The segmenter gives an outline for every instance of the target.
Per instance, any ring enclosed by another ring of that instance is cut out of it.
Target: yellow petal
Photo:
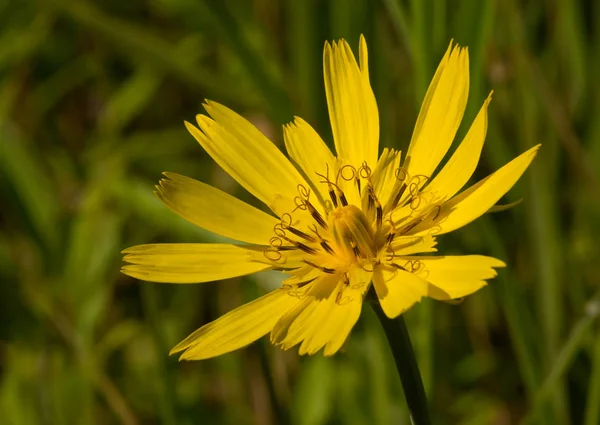
[[[447,152],[454,138],[461,121],[467,101],[469,88],[469,59],[466,48],[453,47],[451,43],[435,74],[427,92],[420,111],[407,154],[405,165],[411,176],[420,175],[430,177],[433,172]]]
[[[491,257],[476,255],[464,256],[426,257],[412,257],[412,260],[419,261],[420,264],[416,273],[420,277],[426,280],[431,284],[429,288],[428,296],[440,300],[444,300],[460,298],[470,294],[476,291],[487,284],[484,280],[496,277],[497,273],[493,267],[505,267],[505,263],[497,259]]]
[[[284,314],[275,326],[271,335],[272,342],[287,350],[300,343],[299,354],[314,354],[325,347],[325,355],[331,355],[339,349],[347,337],[359,317],[364,293],[368,287],[370,279],[370,273],[351,273],[350,282],[346,283],[337,275],[323,276],[318,285],[314,285],[296,307]]]
[[[345,40],[325,44],[323,61],[324,65],[324,79],[329,113],[337,154],[352,166],[359,168],[365,160],[371,167],[375,166],[377,159],[379,139],[379,119],[376,101],[369,82],[366,43],[361,35],[360,44],[360,69],[357,63],[351,49]]]
[[[324,355],[329,356],[335,354],[343,345],[357,321],[361,312],[364,296],[369,287],[373,273],[360,268],[353,268],[349,274],[349,285],[342,287],[341,297],[336,298],[336,306],[335,313],[330,319],[329,329],[323,328],[323,332],[325,336],[332,335],[325,346]],[[320,342],[317,338],[314,343]]]
[[[220,166],[246,189],[260,200],[271,207],[271,202],[277,194],[287,199],[286,211],[274,211],[279,215],[290,211],[294,208],[293,199],[297,194],[297,184],[307,184],[292,164],[273,143],[248,121],[231,110],[215,102],[207,101],[205,108],[212,118],[202,115],[196,117],[200,130],[186,121],[186,126],[190,132],[203,147]]]
[[[328,319],[329,311],[335,300],[337,292],[336,289],[340,280],[340,275],[324,275],[322,274],[311,286],[307,293],[296,306],[285,313],[275,325],[271,334],[271,342],[282,347],[284,349],[289,349],[304,340],[311,337],[316,329],[321,326]]]
[[[283,313],[298,303],[298,299],[289,295],[285,290],[278,289],[270,293],[238,308],[230,312],[218,319],[202,327],[193,333],[171,350],[171,354],[186,350],[181,356],[180,360],[199,360],[217,356],[236,350],[249,344],[268,333]]]
[[[383,311],[390,318],[394,318],[406,311],[416,303],[420,301],[422,297],[427,295],[428,287],[428,283],[424,280],[410,272],[388,266],[378,266],[373,273],[373,284]]]
[[[352,329],[358,320],[361,312],[363,299],[362,296],[355,296],[339,306],[336,310],[336,314],[332,320],[331,326],[332,330],[329,332],[333,335],[325,347],[324,352],[324,356],[330,356],[336,353],[341,348],[348,337]]]
[[[268,244],[273,232],[274,226],[280,221],[273,217],[245,203],[226,193],[206,184],[175,173],[164,173],[167,178],[162,180],[157,188],[157,195],[172,211],[194,224],[208,230],[230,238],[249,243],[262,244]]]
[[[123,273],[142,280],[157,282],[176,283],[198,283],[218,280],[241,276],[272,268],[272,264],[257,261],[256,258],[261,258],[264,247],[248,246],[240,246],[225,244],[149,244],[135,246],[124,250],[124,261],[130,263],[122,268]]]
[[[442,205],[441,209],[435,220],[432,218],[415,227],[411,233],[427,232],[429,228],[435,227],[438,229],[437,234],[444,234],[461,227],[469,223],[479,217],[491,208],[517,181],[525,171],[535,157],[540,145],[537,145],[522,154],[489,176],[469,188]]]
[[[330,180],[335,182],[335,158],[325,143],[314,129],[305,121],[299,117],[295,117],[294,122],[284,126],[284,139],[287,152],[290,157],[301,169],[304,173],[306,180],[312,184],[313,189],[318,191],[319,197],[322,204],[324,200],[329,199],[327,184],[323,183],[325,179],[317,174],[319,174],[327,176],[328,172]]]
[[[467,182],[471,177],[479,161],[487,130],[487,109],[491,98],[491,94],[484,103],[463,141],[458,147],[450,159],[434,179],[426,188],[425,192],[431,192],[438,198],[449,199],[457,193]]]
[[[398,181],[396,177],[397,171],[400,165],[401,153],[392,149],[385,148],[382,153],[373,174],[372,182],[374,187],[377,198],[381,205],[385,206],[388,202]]]
[[[391,248],[394,256],[403,256],[420,253],[433,252],[438,250],[434,247],[438,244],[435,238],[429,235],[423,235],[425,236],[396,237],[391,245]]]

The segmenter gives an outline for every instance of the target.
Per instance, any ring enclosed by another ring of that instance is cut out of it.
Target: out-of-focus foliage
[[[303,358],[261,342],[235,353],[202,362],[182,363],[167,356],[169,348],[200,325],[260,294],[273,283],[273,275],[197,285],[169,285],[138,282],[119,274],[120,250],[137,243],[209,241],[217,237],[182,221],[151,194],[162,171],[174,171],[203,180],[253,202],[197,145],[181,124],[201,111],[201,100],[209,97],[241,112],[281,146],[281,125],[297,114],[308,120],[323,134],[330,134],[322,80],[321,54],[324,40],[345,37],[355,47],[362,32],[370,45],[371,78],[380,107],[382,145],[406,149],[420,103],[436,65],[451,38],[471,49],[471,92],[465,123],[469,125],[490,89],[494,89],[487,142],[477,177],[483,176],[534,144],[544,143],[537,160],[505,201],[525,200],[509,211],[487,216],[457,233],[440,239],[444,253],[483,253],[501,258],[509,264],[490,285],[457,306],[425,301],[407,313],[436,424],[600,424],[600,335],[598,289],[600,278],[600,84],[600,5],[593,1],[462,1],[185,0],[109,1],[55,0],[1,0],[0,13],[0,422],[9,425],[50,424],[298,424],[409,424],[401,389],[384,336],[368,307],[342,353],[332,358]]]

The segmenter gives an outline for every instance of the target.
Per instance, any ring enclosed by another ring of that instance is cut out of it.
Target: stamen
[[[341,204],[342,204],[344,207],[348,205],[348,202],[346,198],[344,193],[341,190],[339,194]]]
[[[398,269],[405,271],[409,271],[404,267],[403,267],[396,263],[390,262],[389,265],[397,269]]]
[[[289,227],[287,230],[299,237],[300,237],[310,242],[315,242],[316,240],[313,236],[309,235],[302,231],[293,227]]]
[[[334,254],[334,250],[333,249],[326,240],[322,240],[320,243],[321,247],[327,252],[332,255]]]
[[[354,254],[356,258],[361,258],[362,256],[360,250],[358,246],[354,241],[350,241],[350,245]]]
[[[391,210],[395,209],[398,205],[407,188],[407,187],[406,183],[403,183],[400,188],[395,197],[394,197],[389,209]]]
[[[324,272],[324,273],[333,274],[337,271],[336,270],[332,268],[328,268],[320,266],[317,265],[307,260],[303,260],[303,262],[311,266]]]
[[[380,204],[379,204],[376,209],[376,223],[377,229],[381,228],[383,219],[383,210]]]
[[[322,216],[309,201],[308,202],[307,200],[305,204],[314,220],[324,229],[328,229],[327,223]]]
[[[332,189],[334,188],[330,188],[328,192],[333,204],[334,208],[337,208],[338,206],[338,201],[334,190]]]
[[[306,245],[300,242],[293,241],[289,241],[291,242],[299,249],[309,254],[316,254],[317,252],[317,250]]]

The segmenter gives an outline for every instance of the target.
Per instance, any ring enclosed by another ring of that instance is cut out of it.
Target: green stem
[[[429,414],[427,399],[410,337],[404,319],[402,315],[394,319],[390,319],[386,316],[378,302],[374,300],[371,305],[377,315],[384,330],[393,355],[403,388],[407,404],[412,420],[413,425],[431,425]]]

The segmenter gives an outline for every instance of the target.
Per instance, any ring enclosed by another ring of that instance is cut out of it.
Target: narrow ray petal
[[[435,74],[427,92],[420,111],[407,154],[405,164],[411,176],[420,175],[430,177],[448,150],[454,138],[463,116],[467,101],[469,89],[469,58],[466,48],[453,47],[451,43]]]
[[[273,228],[280,221],[273,217],[249,205],[226,193],[206,184],[175,173],[164,173],[167,178],[162,180],[157,188],[157,196],[174,212],[190,222],[205,229],[233,239],[249,243],[262,244],[268,244],[273,232]]]
[[[324,354],[326,356],[330,356],[336,353],[343,345],[357,321],[360,315],[363,301],[362,296],[355,296],[342,305],[336,311],[337,317],[337,326],[332,338],[325,347]]]
[[[428,283],[424,280],[414,274],[404,270],[386,266],[378,266],[373,273],[373,284],[383,311],[390,318],[395,318],[421,300],[422,297],[427,295],[428,287]]]
[[[306,179],[312,184],[313,190],[316,190],[319,194],[321,202],[329,198],[327,185],[323,183],[324,179],[318,174],[327,176],[328,173],[333,182],[335,178],[335,158],[325,143],[314,129],[305,121],[296,116],[293,122],[284,126],[284,139],[287,151],[292,160],[301,168],[304,173]]]
[[[430,192],[443,199],[449,199],[457,193],[467,182],[471,177],[479,161],[487,130],[487,110],[491,97],[491,93],[478,113],[467,134],[450,159],[434,179],[426,188],[426,192]]]
[[[385,148],[382,153],[373,174],[373,178],[372,180],[376,195],[382,206],[385,206],[389,201],[397,182],[396,174],[400,164],[401,155],[399,151],[392,149]]]
[[[196,116],[199,129],[186,121],[186,126],[190,132],[218,164],[247,190],[271,208],[274,196],[279,196],[285,198],[287,202],[285,211],[274,211],[278,216],[294,208],[293,199],[297,189],[297,185],[306,182],[291,163],[275,145],[254,126],[248,121],[231,110],[217,103],[208,101],[205,108],[212,118],[202,115]]]
[[[373,167],[377,160],[379,137],[379,119],[376,101],[369,82],[366,44],[362,36],[360,42],[360,69],[355,59],[350,47],[345,40],[325,45],[323,61],[324,65],[324,76],[327,100],[330,118],[337,154],[356,168],[360,167],[364,160]]]
[[[436,234],[444,234],[466,225],[479,217],[491,208],[518,180],[530,164],[536,155],[540,145],[537,145],[522,154],[489,176],[465,190],[444,204],[434,218],[429,218],[411,230],[411,234],[427,233],[432,228],[436,227]]]
[[[495,258],[491,257],[476,255],[463,256],[425,257],[412,257],[420,262],[420,267],[417,275],[430,283],[428,292],[428,296],[440,300],[444,300],[460,298],[470,294],[476,291],[487,284],[485,280],[494,278],[498,275],[494,268],[505,267],[505,263]]]
[[[236,350],[253,342],[268,333],[284,312],[288,310],[298,303],[298,299],[289,295],[286,291],[279,289],[268,294],[238,308],[226,314],[220,318],[200,328],[171,350],[171,354],[186,350],[179,359],[184,360],[199,360],[217,356]]]
[[[325,346],[324,355],[329,356],[335,354],[343,345],[357,321],[361,312],[364,296],[369,287],[373,273],[364,269],[356,267],[349,272],[349,285],[342,288],[341,296],[336,299],[336,304],[335,313],[331,318],[330,328],[329,332],[332,336],[327,342]],[[317,339],[313,342],[319,346],[321,342]]]
[[[272,268],[272,264],[255,260],[261,258],[264,247],[231,245],[227,244],[149,244],[135,246],[124,250],[124,261],[130,263],[122,268],[123,273],[142,280],[157,282],[174,283],[198,283],[219,280],[241,276]]]
[[[314,281],[304,298],[292,309],[285,313],[275,325],[271,334],[271,342],[285,349],[289,349],[312,335],[316,327],[320,326],[321,320],[328,311],[328,304],[331,299],[335,299],[335,290],[341,277],[335,275],[322,275]]]
[[[435,252],[438,250],[434,247],[438,244],[435,238],[429,235],[422,236],[400,237],[395,239],[391,245],[391,250],[394,256],[404,256],[418,253]]]

